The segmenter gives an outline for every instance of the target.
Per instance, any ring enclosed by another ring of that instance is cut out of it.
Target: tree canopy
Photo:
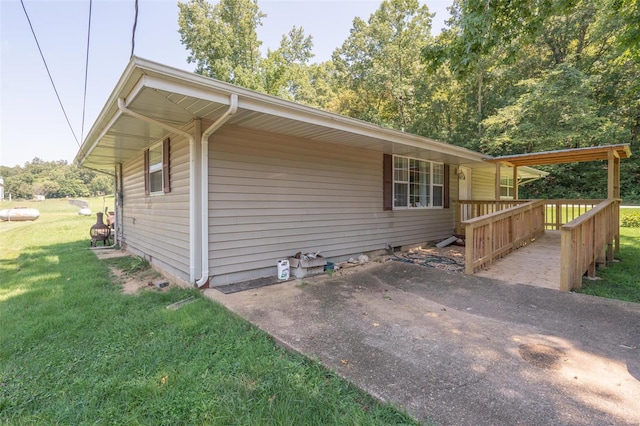
[[[83,197],[112,194],[114,182],[112,177],[70,164],[63,160],[55,161],[44,161],[37,157],[21,166],[9,167],[0,165],[0,176],[4,178],[5,192],[5,197],[9,198],[9,193],[14,198],[30,199],[37,195],[41,195],[48,198]]]
[[[221,0],[213,6],[204,0],[190,0],[180,5],[179,20],[182,43],[190,50],[189,61],[196,64],[196,72],[309,105],[495,155],[510,154],[628,142],[635,156],[622,162],[622,197],[640,201],[640,4],[635,0],[453,0],[448,27],[436,37],[431,36],[431,14],[427,6],[415,0],[386,0],[366,19],[355,17],[349,36],[333,53],[331,61],[313,64],[313,37],[297,26],[283,36],[280,46],[262,56],[256,30],[268,16],[261,12],[256,0]],[[603,198],[605,185],[593,185],[593,179],[607,180],[600,164],[581,163],[546,167],[552,177],[523,187],[522,196]]]

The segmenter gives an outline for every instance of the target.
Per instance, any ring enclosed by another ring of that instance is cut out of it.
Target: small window
[[[443,163],[438,163],[405,157],[394,156],[393,167],[393,190],[394,208],[419,208],[436,207],[440,208],[444,206],[444,182],[445,178],[444,167]]]
[[[163,192],[163,175],[163,155],[162,144],[159,144],[149,150],[149,165],[150,187],[150,192],[151,194]]]
[[[169,139],[165,139],[162,143],[157,144],[145,151],[144,162],[145,186],[145,192],[147,195],[152,194],[160,194],[170,192],[169,179]]]
[[[514,194],[513,185],[513,179],[514,178],[510,177],[501,176],[500,181],[500,192],[501,198],[513,198]]]

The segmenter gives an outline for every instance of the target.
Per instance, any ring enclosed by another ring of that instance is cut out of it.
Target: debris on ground
[[[197,300],[194,296],[192,296],[187,298],[171,304],[166,306],[167,309],[174,310],[178,309],[185,305],[193,302]]]
[[[452,244],[458,240],[458,237],[454,236],[452,236],[436,244],[436,247],[441,248],[443,248],[451,244]]]
[[[391,260],[417,264],[438,269],[456,272],[464,272],[464,248],[459,246],[435,247],[426,246],[414,249],[407,252],[399,252],[394,254]]]

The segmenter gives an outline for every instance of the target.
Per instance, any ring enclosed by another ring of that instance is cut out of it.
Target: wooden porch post
[[[500,177],[501,170],[501,166],[500,162],[496,162],[496,168],[495,189],[495,200],[498,201],[500,200],[500,181],[501,175]]]
[[[620,158],[617,152],[611,149],[608,153],[608,199],[613,199],[611,198],[620,199]],[[616,230],[615,236],[614,238],[615,252],[619,252],[620,243],[619,222],[619,210],[620,204],[616,202],[616,207],[618,210],[618,223],[615,224]]]
[[[514,200],[518,200],[519,199],[518,190],[518,177],[517,170],[518,172],[518,167],[514,165],[513,168],[513,196]]]
[[[612,150],[608,152],[608,199],[616,198],[620,198],[620,160],[619,155],[614,151]]]

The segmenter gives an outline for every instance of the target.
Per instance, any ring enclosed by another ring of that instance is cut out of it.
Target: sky
[[[84,102],[85,68],[89,14],[89,0],[23,0],[27,12],[75,136],[66,121],[19,0],[0,0],[0,165],[12,167],[18,165],[22,166],[36,157],[46,161],[65,160],[71,164],[83,139],[88,133],[129,61],[132,47],[132,30],[134,18],[134,0],[92,0],[91,25],[86,95]],[[331,0],[257,0],[261,11],[267,14],[258,30],[263,52],[278,47],[282,36],[295,26],[304,28],[305,34],[313,36],[315,58],[311,62],[321,62],[330,59],[331,53],[346,40],[356,15],[366,20],[380,5],[380,1],[358,0],[343,1]],[[196,66],[187,63],[188,52],[179,41],[177,0],[139,0],[134,52],[136,56],[192,72]],[[447,8],[453,0],[421,0],[435,15],[432,30],[434,35],[440,32],[449,16]]]

